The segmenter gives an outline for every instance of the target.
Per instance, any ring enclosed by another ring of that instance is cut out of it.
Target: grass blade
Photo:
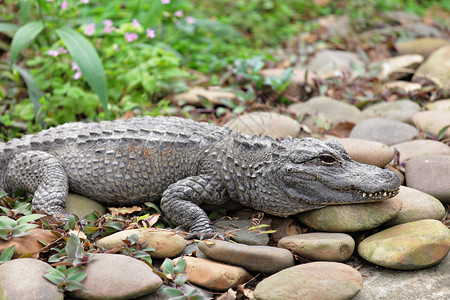
[[[18,29],[13,38],[11,45],[11,53],[10,68],[17,58],[21,50],[29,43],[43,30],[44,26],[40,20],[35,22],[27,23]]]
[[[96,50],[86,38],[76,31],[67,27],[57,28],[56,31],[57,35],[61,38],[74,60],[80,68],[87,82],[92,89],[98,96],[109,119],[107,88],[106,78],[102,63]]]
[[[15,24],[12,23],[0,22],[0,32],[14,32],[18,30],[19,28],[19,26]]]

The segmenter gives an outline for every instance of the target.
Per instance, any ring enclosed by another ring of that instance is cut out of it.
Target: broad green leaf
[[[69,276],[67,276],[67,280],[79,282],[83,281],[84,279],[87,275],[87,273],[83,272],[77,272],[73,274],[72,274]]]
[[[64,281],[64,279],[58,276],[52,275],[54,274],[48,274],[48,273],[43,275],[44,277],[55,285],[59,285],[60,283]]]
[[[187,281],[188,277],[188,275],[184,275],[180,274],[178,275],[177,275],[174,281],[176,285],[181,286]]]
[[[176,274],[184,272],[185,270],[186,265],[186,261],[184,259],[180,259],[177,263],[173,270],[174,273]]]
[[[169,296],[175,297],[177,296],[181,296],[182,294],[183,293],[179,290],[175,288],[165,288],[161,291],[165,294]]]
[[[57,34],[62,40],[73,58],[81,70],[84,77],[89,85],[99,98],[109,119],[110,115],[108,108],[108,97],[106,77],[104,71],[101,61],[96,50],[86,38],[76,31],[67,27],[63,27],[55,30]]]
[[[67,284],[65,288],[66,291],[71,291],[80,290],[87,291],[87,290],[81,283],[72,281],[71,282],[67,282]]]
[[[17,225],[17,222],[14,220],[8,217],[4,216],[0,216],[0,228],[8,228],[13,227]]]
[[[44,26],[41,21],[36,21],[34,22],[28,23],[19,28],[15,34],[12,41],[11,46],[11,53],[10,68],[17,58],[21,50],[29,43],[43,30]]]
[[[69,218],[68,223],[68,227],[70,230],[74,230],[76,225],[76,219],[74,215],[71,215]]]
[[[114,228],[114,229],[119,230],[119,231],[123,229],[123,227],[122,223],[118,222],[110,222],[112,223],[108,223],[103,226],[107,227]]]
[[[45,216],[46,215],[40,214],[29,214],[31,215],[24,216],[18,219],[17,222],[18,224],[22,224],[35,221],[36,220]]]
[[[18,30],[19,28],[19,26],[15,24],[11,23],[0,22],[0,32],[13,32]]]
[[[15,245],[12,245],[5,249],[0,256],[0,262],[4,262],[9,261],[12,257],[14,253],[15,247]]]
[[[174,265],[171,259],[166,258],[163,263],[161,267],[162,267],[164,273],[167,274],[173,273]]]
[[[145,205],[156,210],[160,215],[161,213],[161,211],[157,205],[151,202],[146,202]]]
[[[65,277],[64,273],[57,269],[53,268],[47,268],[46,271],[52,275],[55,276],[62,278],[66,278]]]
[[[33,224],[26,223],[18,225],[13,228],[13,235],[15,235],[17,233],[22,232],[20,231],[26,232],[32,229],[37,227],[39,225]]]

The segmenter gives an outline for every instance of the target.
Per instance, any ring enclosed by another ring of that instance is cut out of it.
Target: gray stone
[[[418,299],[425,300],[450,299],[450,255],[439,264],[426,269],[411,271],[399,271],[382,268],[369,264],[365,264],[359,270],[364,277],[364,287],[358,295],[353,300],[393,299],[400,300],[405,300]]]
[[[337,139],[337,141],[341,143],[351,158],[356,161],[361,163],[373,165],[380,167],[384,167],[390,162],[391,162],[395,155],[395,152],[394,148],[378,142],[363,140],[364,139],[342,138]]]
[[[308,65],[308,69],[316,72],[322,77],[327,77],[334,76],[336,71],[341,72],[348,72],[352,73],[354,69],[354,65],[361,67],[365,66],[363,62],[356,53],[342,51],[336,50],[321,50],[316,53]]]
[[[387,226],[394,226],[399,224],[411,222],[426,219],[442,220],[445,215],[445,208],[439,200],[432,196],[418,190],[410,188],[404,186],[400,186],[400,193],[395,197],[402,202],[402,207],[399,213],[393,218],[382,225]]]
[[[413,116],[412,120],[415,125],[423,132],[430,133],[435,136],[437,136],[441,130],[450,125],[450,110],[440,111],[442,110],[432,110],[430,111],[426,111],[418,112]],[[444,140],[450,138],[450,127],[443,136]],[[450,50],[449,53],[450,56]],[[450,67],[449,70],[450,73]]]
[[[102,215],[106,213],[106,208],[100,203],[80,195],[69,193],[67,198],[66,205],[66,212],[70,214],[74,214],[81,218],[85,216],[88,213],[92,211],[98,211]]]
[[[188,91],[184,93],[174,95],[173,101],[179,104],[179,105],[183,105],[187,104],[201,106],[202,102],[201,97],[205,98],[213,104],[221,104],[220,99],[225,99],[232,100],[237,98],[235,94],[228,91],[224,91],[219,88],[210,87],[209,89],[201,87],[193,87]]]
[[[285,237],[279,241],[278,246],[289,250],[300,256],[312,261],[333,261],[342,262],[348,260],[351,256],[355,248],[355,242],[351,236],[343,233],[331,233],[315,232],[313,233],[308,233]]]
[[[418,133],[417,129],[413,126],[405,123],[393,120],[382,118],[371,118],[363,121],[357,124],[352,130],[349,137],[375,141],[386,144],[388,146],[417,138],[418,137]]]
[[[390,92],[388,91],[392,89],[399,90],[405,93],[412,93],[412,92],[420,90],[423,86],[419,83],[398,80],[396,81],[392,81],[388,82],[383,85],[384,90],[388,90],[384,92]],[[399,101],[403,101],[405,100],[401,100]]]
[[[406,164],[405,170],[405,174],[407,186],[424,192],[433,196],[440,200],[441,202],[450,204],[450,185],[448,184],[450,176],[450,155],[429,155],[425,156],[422,156],[410,159]]]
[[[370,106],[366,107],[362,112],[366,118],[376,118],[378,117],[395,120],[406,123],[411,123],[412,116],[416,113],[421,109],[420,105],[410,100],[400,100],[393,102],[380,102]]]
[[[259,300],[272,300],[276,299],[293,300],[333,299],[338,300],[351,299],[363,288],[363,280],[361,274],[350,266],[341,263],[331,262],[313,262],[292,267],[279,272],[264,279],[257,285],[254,291],[255,298]]]
[[[411,54],[419,54],[427,57],[436,50],[446,45],[450,44],[450,40],[439,38],[418,38],[413,40],[403,41],[398,42],[395,46],[397,50],[400,55]]]
[[[366,119],[360,110],[354,106],[334,99],[329,97],[320,96],[318,97],[314,97],[305,102],[292,104],[288,108],[289,110],[302,117],[302,123],[317,132],[324,129],[328,130],[342,122],[358,123]],[[325,119],[329,121],[328,128],[323,125],[321,119]]]
[[[230,120],[225,125],[240,133],[247,134],[267,135],[275,138],[279,138],[289,136],[296,137],[300,131],[300,124],[290,117],[273,112],[251,112],[253,113],[246,114]]]
[[[64,299],[64,294],[58,291],[58,287],[43,277],[43,275],[47,273],[46,269],[51,267],[50,265],[40,260],[29,258],[24,258],[22,259],[15,259],[0,265],[0,299],[5,300],[27,299],[40,300],[54,300]]]
[[[97,253],[89,262],[85,270],[88,276],[81,282],[88,291],[81,291],[81,290],[70,292],[69,295],[76,298],[87,299],[130,299],[145,295],[156,291],[163,283],[161,278],[153,272],[151,268],[144,262],[134,258],[125,255]]]
[[[404,55],[388,58],[374,64],[379,66],[381,70],[377,77],[381,79],[379,80],[390,81],[400,79],[412,75],[417,67],[424,61],[424,56],[417,54],[411,54],[407,55]]]
[[[294,265],[294,258],[292,254],[289,250],[266,246],[252,246],[241,244],[237,244],[220,240],[209,240],[199,243],[199,249],[210,258],[219,261],[242,267],[250,271],[260,272],[272,274]]]
[[[418,82],[422,84],[432,84],[443,90],[442,91],[444,97],[450,97],[450,45],[447,45],[440,48],[432,53],[428,58],[417,70],[414,75],[412,79],[414,82]]]
[[[395,198],[392,198],[384,201],[361,204],[356,204],[329,206],[319,209],[301,213],[296,215],[302,223],[318,231],[331,232],[354,232],[371,229],[377,227],[397,215],[401,208],[401,201]]]
[[[415,157],[424,156],[422,155],[439,154],[450,155],[450,147],[443,143],[438,141],[430,140],[412,140],[414,141],[409,141],[393,145],[392,147],[396,149],[400,154],[400,162],[407,161]]]
[[[426,103],[423,108],[425,110],[450,110],[450,99],[443,99],[435,101]]]
[[[169,258],[177,256],[186,248],[186,240],[172,231],[153,228],[141,229],[136,229],[120,231],[106,237],[102,238],[96,242],[96,246],[108,249],[116,248],[125,245],[122,241],[134,234],[137,234],[139,243],[147,242],[147,246],[155,249],[155,251],[150,253],[151,257],[156,258]]]
[[[220,233],[231,231],[232,235],[230,238],[235,241],[242,244],[253,245],[267,245],[269,242],[269,234],[260,232],[268,229],[266,228],[255,229],[251,231],[249,229],[254,226],[251,220],[243,220],[239,219],[235,220],[221,219],[216,221],[214,225]]]
[[[359,255],[366,260],[374,264],[392,269],[405,270],[413,270],[425,268],[436,264],[443,260],[447,255],[450,250],[450,229],[439,221],[427,219],[397,225],[384,230],[370,236],[362,241],[358,246],[357,250]]]

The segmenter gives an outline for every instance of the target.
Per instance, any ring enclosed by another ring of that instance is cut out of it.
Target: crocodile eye
[[[317,158],[323,163],[329,165],[337,163],[337,159],[334,156],[330,155],[321,155]]]

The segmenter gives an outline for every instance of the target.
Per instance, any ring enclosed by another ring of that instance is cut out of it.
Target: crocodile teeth
[[[365,193],[363,193],[362,196],[364,198],[368,195]]]
[[[374,195],[371,193],[367,196],[372,197]]]
[[[386,197],[387,195],[386,191],[385,193],[384,191],[383,196]]]

